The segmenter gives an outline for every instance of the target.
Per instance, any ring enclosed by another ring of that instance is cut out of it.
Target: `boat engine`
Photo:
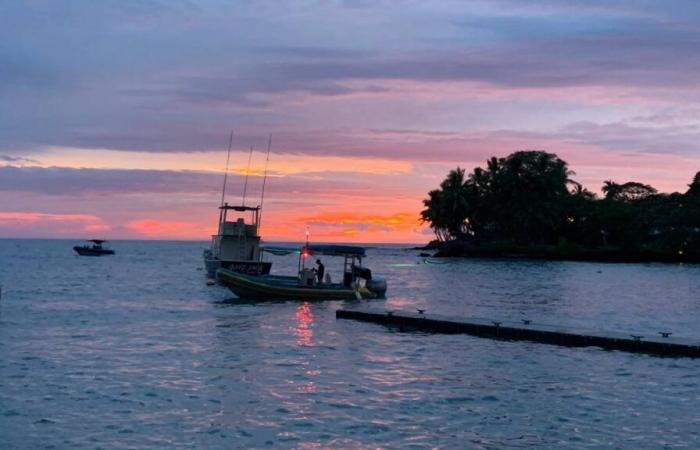
[[[352,274],[354,278],[362,278],[366,280],[371,280],[372,278],[372,273],[370,269],[365,267],[357,266],[353,265],[351,269],[352,270]]]
[[[384,298],[387,290],[387,283],[385,279],[380,277],[375,276],[371,279],[367,280],[365,286],[369,290],[379,298]]]

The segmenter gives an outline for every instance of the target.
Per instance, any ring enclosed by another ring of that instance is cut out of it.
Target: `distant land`
[[[615,262],[700,262],[700,171],[696,174],[685,193],[660,193],[652,186],[633,181],[617,182],[609,179],[602,187],[603,197],[599,197],[571,178],[575,173],[555,154],[542,151],[518,151],[504,158],[491,157],[484,168],[478,167],[468,174],[460,166],[450,172],[438,188],[429,192],[421,216],[422,221],[430,225],[437,238],[425,248],[437,249],[436,256],[482,257],[516,257]]]

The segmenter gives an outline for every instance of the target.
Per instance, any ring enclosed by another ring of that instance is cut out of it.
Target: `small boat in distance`
[[[211,246],[210,250],[205,250],[203,255],[207,273],[211,278],[215,277],[217,270],[221,268],[229,269],[233,271],[250,275],[264,275],[269,274],[272,262],[261,261],[260,242],[261,238],[258,233],[258,227],[260,211],[260,206],[251,207],[242,205],[234,206],[224,203],[220,208],[220,213],[218,233],[212,236]],[[228,221],[228,211],[243,213],[250,212],[252,217],[250,223],[246,223],[244,217],[238,217],[236,221]]]
[[[113,249],[105,248],[103,244],[107,243],[107,240],[95,239],[91,239],[86,241],[92,243],[81,246],[74,246],[73,248],[79,255],[84,256],[92,256],[113,255],[116,253]]]
[[[282,276],[272,275],[252,276],[235,272],[224,268],[217,270],[216,274],[218,281],[226,286],[240,298],[259,299],[341,300],[382,298],[386,294],[387,286],[385,279],[372,276],[370,269],[362,266],[362,259],[365,255],[365,249],[361,247],[341,245],[307,245],[298,250],[279,247],[264,248],[263,250],[278,255],[299,252],[298,276]],[[340,256],[344,257],[343,279],[341,283],[333,283],[329,280],[317,283],[315,270],[305,267],[306,259],[313,255]]]

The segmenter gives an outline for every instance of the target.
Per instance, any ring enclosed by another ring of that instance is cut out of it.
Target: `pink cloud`
[[[41,237],[64,236],[76,236],[83,234],[105,233],[110,231],[111,227],[98,216],[86,214],[57,214],[20,211],[0,211],[0,234],[15,237]]]
[[[168,220],[146,219],[129,221],[124,227],[138,236],[150,238],[173,239],[183,239],[202,238],[212,233],[213,224],[204,224],[199,221]]]

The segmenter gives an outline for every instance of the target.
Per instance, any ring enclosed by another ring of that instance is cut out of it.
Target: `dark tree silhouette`
[[[611,181],[605,181],[602,190],[605,194],[605,198],[611,200],[631,201],[640,200],[648,197],[657,194],[657,190],[651,186],[637,182],[627,182],[623,184],[618,184]]]
[[[695,176],[686,194],[660,194],[650,185],[632,181],[620,184],[608,179],[601,188],[605,198],[599,201],[595,195],[570,178],[574,173],[568,169],[568,164],[554,154],[543,151],[518,151],[504,158],[493,157],[486,162],[486,167],[478,167],[468,174],[461,167],[451,171],[438,189],[429,192],[420,219],[431,226],[439,240],[465,244],[470,251],[491,248],[520,253],[530,248],[539,253],[544,251],[576,256],[586,254],[602,255],[613,254],[617,258],[671,259],[693,255],[700,261],[700,171]]]
[[[686,195],[696,197],[700,197],[700,172],[697,172],[692,182],[689,186],[689,188],[687,192],[686,191]]]

